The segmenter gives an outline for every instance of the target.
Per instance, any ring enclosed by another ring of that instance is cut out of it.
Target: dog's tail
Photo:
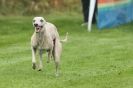
[[[68,33],[67,31],[65,38],[66,39],[60,40],[60,42],[64,43],[62,42],[67,42],[68,38]]]

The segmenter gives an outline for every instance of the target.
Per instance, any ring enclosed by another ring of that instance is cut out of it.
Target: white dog
[[[38,70],[41,71],[43,66],[42,63],[42,56],[43,50],[46,50],[48,54],[48,61],[46,62],[49,62],[51,57],[53,57],[53,58],[55,62],[56,71],[56,75],[58,75],[59,64],[60,62],[60,58],[62,50],[62,46],[61,42],[63,42],[67,41],[67,34],[64,40],[60,40],[59,33],[58,35],[57,29],[54,25],[48,22],[47,23],[43,17],[34,17],[33,21],[33,25],[35,28],[35,32],[33,34],[31,38],[31,42],[32,56],[32,65],[33,69],[36,69],[37,65],[36,64],[36,60],[35,56],[37,48],[39,51],[40,59],[39,63]]]

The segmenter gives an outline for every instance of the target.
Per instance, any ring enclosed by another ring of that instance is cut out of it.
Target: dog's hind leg
[[[36,52],[36,48],[32,47],[31,46],[32,52],[32,68],[35,69],[36,69],[36,60],[35,56]]]
[[[61,54],[62,50],[62,46],[60,42],[56,42],[54,50],[54,55],[53,53],[55,62],[56,73],[56,76],[59,76],[59,71],[60,59]]]

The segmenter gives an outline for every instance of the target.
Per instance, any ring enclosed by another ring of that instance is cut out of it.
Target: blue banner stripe
[[[120,25],[121,24],[123,24],[133,21],[133,3],[131,3],[123,6],[110,8],[109,10],[109,8],[107,9],[102,10],[104,9],[98,9],[98,17],[97,22],[98,20],[98,26],[100,29],[104,28],[108,28]]]

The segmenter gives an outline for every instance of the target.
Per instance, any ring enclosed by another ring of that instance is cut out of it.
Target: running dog
[[[69,33],[67,33],[65,38],[64,40],[60,40],[60,39],[57,29],[52,23],[46,22],[46,20],[42,17],[34,17],[33,20],[33,26],[35,29],[35,30],[31,38],[31,42],[32,58],[32,68],[35,69],[37,68],[36,61],[36,52],[38,49],[39,53],[39,57],[40,57],[39,61],[38,70],[41,71],[43,67],[42,62],[42,56],[44,49],[47,52],[48,56],[48,61],[46,62],[50,62],[51,58],[53,58],[55,62],[56,74],[57,77],[58,75],[58,71],[60,62],[60,58],[62,51],[62,42],[66,42],[67,40],[67,34]]]

